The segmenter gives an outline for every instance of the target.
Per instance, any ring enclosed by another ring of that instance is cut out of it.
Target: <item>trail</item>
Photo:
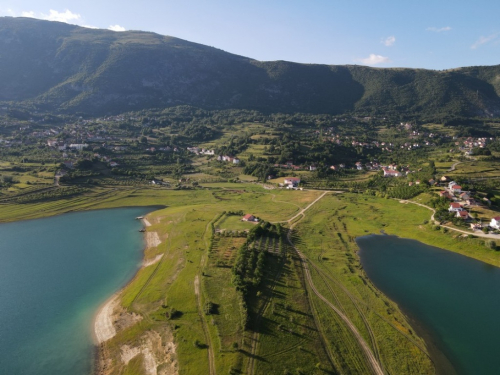
[[[194,282],[194,289],[197,301],[197,307],[198,313],[204,334],[206,343],[208,348],[209,375],[216,375],[215,359],[213,350],[213,345],[205,317],[204,318],[200,289],[200,276],[202,271],[205,266],[206,260],[208,256],[209,248],[209,242],[206,236],[212,223],[219,215],[217,214],[206,226],[202,238],[206,248],[206,252],[202,255],[199,269],[198,273],[195,277]]]
[[[303,215],[305,211],[306,211],[316,203],[327,194],[332,192],[328,191],[324,191],[323,194],[322,194],[307,206],[299,211],[298,213],[289,219],[284,221],[274,222],[273,223],[273,224],[280,223],[290,223],[295,219],[301,215]]]
[[[312,279],[308,264],[308,258],[298,250],[291,239],[291,233],[296,223],[291,226],[289,233],[288,231],[287,240],[299,256],[301,259],[304,269],[305,276],[307,283],[312,291],[323,301],[341,318],[357,340],[372,370],[374,375],[385,375],[381,365],[368,345],[355,326],[343,312],[335,306],[317,290]],[[324,192],[323,194],[292,218],[287,221],[290,222],[300,215],[304,215],[304,212],[310,208],[329,192]]]
[[[460,161],[456,162],[446,171],[449,172],[455,171],[457,165],[463,163]]]

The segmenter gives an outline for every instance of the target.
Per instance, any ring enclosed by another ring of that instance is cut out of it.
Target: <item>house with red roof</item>
[[[456,217],[460,218],[464,220],[468,220],[472,219],[467,211],[463,210],[461,211],[457,211],[456,213]]]
[[[243,221],[250,222],[257,222],[258,220],[257,218],[250,214],[245,214],[247,215],[243,216],[241,220]]]
[[[451,194],[447,191],[441,191],[439,194],[440,197],[444,197],[451,200],[452,198]]]
[[[458,212],[463,210],[463,209],[460,203],[456,202],[451,202],[448,210],[450,211],[448,212]]]
[[[299,177],[289,177],[284,179],[284,185],[286,185],[290,187],[295,187],[299,185],[301,181]]]

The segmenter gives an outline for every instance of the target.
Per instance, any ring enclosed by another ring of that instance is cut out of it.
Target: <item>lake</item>
[[[412,240],[382,235],[370,235],[358,239],[359,253],[364,270],[375,286],[397,303],[408,316],[414,320],[426,339],[431,341],[449,360],[458,374],[500,374],[500,326],[499,322],[500,306],[500,268],[448,251],[434,247]]]
[[[47,375],[87,375],[91,372],[94,349],[92,338],[92,321],[98,307],[109,297],[127,283],[138,269],[143,255],[144,243],[142,233],[137,232],[143,224],[134,218],[149,212],[154,208],[136,207],[80,212],[41,219],[0,224],[0,366],[0,374]]]

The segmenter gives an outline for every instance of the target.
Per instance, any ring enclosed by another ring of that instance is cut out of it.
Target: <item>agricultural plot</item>
[[[213,239],[212,248],[209,254],[209,266],[214,267],[232,267],[238,250],[245,242],[246,238],[244,237],[227,237],[223,235],[216,234]]]
[[[246,342],[246,346],[250,352],[254,353],[253,364],[249,370],[256,374],[289,373],[317,374],[330,373],[333,369],[329,361],[328,356],[315,323],[313,314],[309,307],[307,296],[304,292],[304,285],[302,279],[300,261],[294,256],[279,256],[275,254],[268,254],[266,258],[266,263],[264,275],[261,285],[255,295],[251,296],[251,314],[253,323],[249,329],[254,333],[252,340]]]

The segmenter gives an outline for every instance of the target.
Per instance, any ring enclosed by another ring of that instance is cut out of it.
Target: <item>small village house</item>
[[[457,211],[456,213],[456,217],[460,218],[464,220],[468,220],[472,219],[468,212],[465,210],[461,210],[463,211]]]
[[[499,228],[500,230],[500,216],[497,216],[492,218],[490,223],[489,225],[490,227],[498,230]]]
[[[458,212],[463,210],[463,209],[460,203],[456,202],[451,202],[448,211],[451,212]]]
[[[289,177],[284,179],[284,185],[285,185],[289,187],[297,187],[300,183],[301,181],[299,177]]]
[[[250,214],[247,214],[243,216],[241,220],[243,221],[250,222],[257,222],[258,220],[257,218]]]

